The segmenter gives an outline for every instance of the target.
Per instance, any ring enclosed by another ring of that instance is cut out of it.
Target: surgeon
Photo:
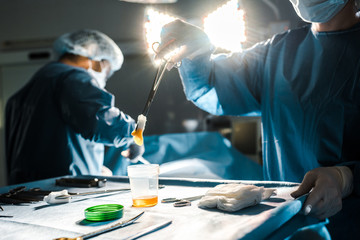
[[[113,73],[121,68],[123,61],[123,55],[119,47],[106,35],[98,31],[86,29],[62,35],[54,43],[54,51],[57,56],[58,61],[49,63],[36,72],[29,82],[9,99],[6,106],[6,152],[8,175],[8,183],[13,184],[66,175],[111,175],[111,170],[103,166],[104,156],[104,146],[123,147],[125,155],[131,159],[135,159],[144,152],[144,148],[132,143],[131,133],[134,129],[135,123],[133,119],[114,106],[114,96],[105,90],[106,83]]]
[[[174,49],[181,48],[170,60],[173,64],[181,61],[182,65],[179,69],[186,96],[197,106],[215,115],[261,115],[262,119],[263,173],[266,180],[302,182],[298,189],[292,193],[293,198],[309,193],[304,209],[304,213],[323,219],[333,216],[341,210],[343,199],[353,194],[359,197],[360,191],[360,43],[360,20],[357,10],[359,5],[353,0],[290,0],[298,15],[310,25],[279,34],[244,51],[225,55],[212,55],[215,49],[207,36],[201,29],[180,20],[169,23],[163,27],[157,58],[162,58]]]

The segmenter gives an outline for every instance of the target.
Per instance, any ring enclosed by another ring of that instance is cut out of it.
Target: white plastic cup
[[[139,164],[137,165],[131,165],[127,167],[130,184],[131,191],[133,202],[133,207],[148,207],[155,206],[158,202],[158,188],[159,164]]]

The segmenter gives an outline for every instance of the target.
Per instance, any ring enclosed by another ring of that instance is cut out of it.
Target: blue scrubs
[[[360,171],[360,68],[360,23],[349,29],[344,31],[330,32],[313,32],[309,26],[285,32],[242,52],[229,55],[210,56],[210,52],[191,60],[185,59],[179,69],[187,98],[192,101],[199,107],[213,114],[220,115],[262,115],[263,153],[264,164],[263,169],[265,179],[287,181],[301,182],[306,172],[320,166],[347,165],[354,171],[355,187],[359,193]]]
[[[92,79],[85,69],[71,66],[57,62],[48,64],[38,71],[25,86],[8,100],[6,108],[6,153],[8,172],[8,183],[12,184],[71,174],[76,175],[92,174],[97,175],[101,174],[104,157],[104,145],[119,147],[126,145],[133,140],[129,134],[133,131],[135,124],[134,120],[114,107],[114,96],[103,89],[98,88],[96,83]]]

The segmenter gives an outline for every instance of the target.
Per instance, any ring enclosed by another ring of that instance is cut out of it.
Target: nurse
[[[170,61],[174,63],[181,61],[182,65],[179,69],[186,96],[197,106],[215,115],[240,115],[259,114],[262,118],[263,173],[266,180],[302,182],[297,191],[292,193],[293,198],[310,192],[305,205],[305,213],[323,219],[333,216],[342,209],[342,199],[353,193],[360,195],[360,60],[360,20],[357,14],[357,8],[355,0],[290,0],[298,15],[305,21],[312,23],[311,25],[281,33],[244,51],[225,55],[213,55],[214,48],[205,33],[200,29],[183,21],[177,20],[164,26],[157,57],[162,58],[173,49],[180,47],[180,51]]]
[[[119,47],[107,35],[95,30],[81,30],[63,35],[54,42],[54,51],[58,57],[58,61],[47,64],[36,73],[27,84],[9,99],[6,106],[6,154],[8,173],[8,184],[13,184],[66,175],[108,175],[112,172],[103,165],[104,157],[104,146],[124,147],[129,158],[133,159],[144,153],[144,148],[132,143],[131,133],[134,129],[135,124],[134,120],[114,106],[114,96],[105,90],[106,82],[113,73],[121,68],[123,61],[123,56]]]

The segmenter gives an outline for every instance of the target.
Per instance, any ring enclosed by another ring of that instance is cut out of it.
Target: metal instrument
[[[134,217],[130,219],[122,221],[118,223],[102,229],[86,234],[74,238],[70,238],[64,237],[53,239],[56,240],[79,240],[88,239],[99,235],[113,230],[119,228],[124,227],[133,223],[138,219],[145,213],[143,212],[141,212],[141,213]]]
[[[147,116],[148,113],[150,108],[151,104],[152,103],[159,86],[165,71],[169,62],[167,59],[163,64],[160,64],[157,70],[156,76],[155,76],[152,87],[148,96],[148,98],[144,108],[142,112],[142,115]]]
[[[184,200],[191,201],[197,200],[202,198],[205,195],[199,195],[197,196],[190,197],[184,198],[165,198],[160,201],[163,203],[172,203],[182,201]]]
[[[131,236],[124,239],[122,240],[134,240],[139,238],[143,236],[158,230],[167,226],[171,224],[172,222],[171,220],[169,221],[152,226],[149,227],[139,232],[134,235]]]
[[[4,215],[0,215],[0,218],[11,218],[14,216]],[[0,210],[3,211],[5,210],[0,206]]]
[[[105,187],[106,185],[107,179],[89,178],[69,177],[65,177],[67,178],[62,178],[56,179],[55,184],[59,186],[72,187],[90,188],[91,187]]]
[[[144,108],[142,112],[142,115],[147,116],[148,112],[149,112],[150,106],[153,100],[161,81],[165,71],[170,63],[172,63],[170,58],[166,59],[163,59],[161,64],[159,66],[156,75],[154,79],[153,84],[146,103]],[[159,42],[155,42],[152,44],[152,48],[155,53],[157,53],[157,52],[154,47],[154,45],[160,45],[160,43]],[[175,65],[176,69],[177,68],[181,66],[181,62],[177,63]]]
[[[1,203],[18,205],[35,202],[42,201],[44,196],[49,194],[51,192],[49,191],[44,191],[38,188],[33,188],[28,190],[27,191],[25,186],[19,186],[12,189],[11,189],[6,193],[0,194],[0,201]]]
[[[55,199],[65,199],[74,197],[79,196],[95,195],[97,194],[110,193],[117,192],[128,191],[132,190],[129,188],[122,188],[118,189],[114,189],[102,190],[89,192],[75,193],[69,192],[68,195],[60,195],[55,197]],[[164,185],[159,185],[158,188],[161,189],[165,187]]]
[[[71,198],[77,196],[82,196],[91,195],[107,193],[119,192],[124,191],[130,191],[130,188],[124,188],[120,189],[113,189],[103,190],[87,192],[79,193],[73,193],[69,192],[68,195],[63,195],[57,196],[54,198],[59,199],[64,199]]]
[[[197,196],[190,197],[184,198],[166,198],[161,200],[162,203],[173,203],[174,208],[175,207],[178,207],[191,206],[191,201],[194,201],[202,198],[205,195],[199,195]]]

